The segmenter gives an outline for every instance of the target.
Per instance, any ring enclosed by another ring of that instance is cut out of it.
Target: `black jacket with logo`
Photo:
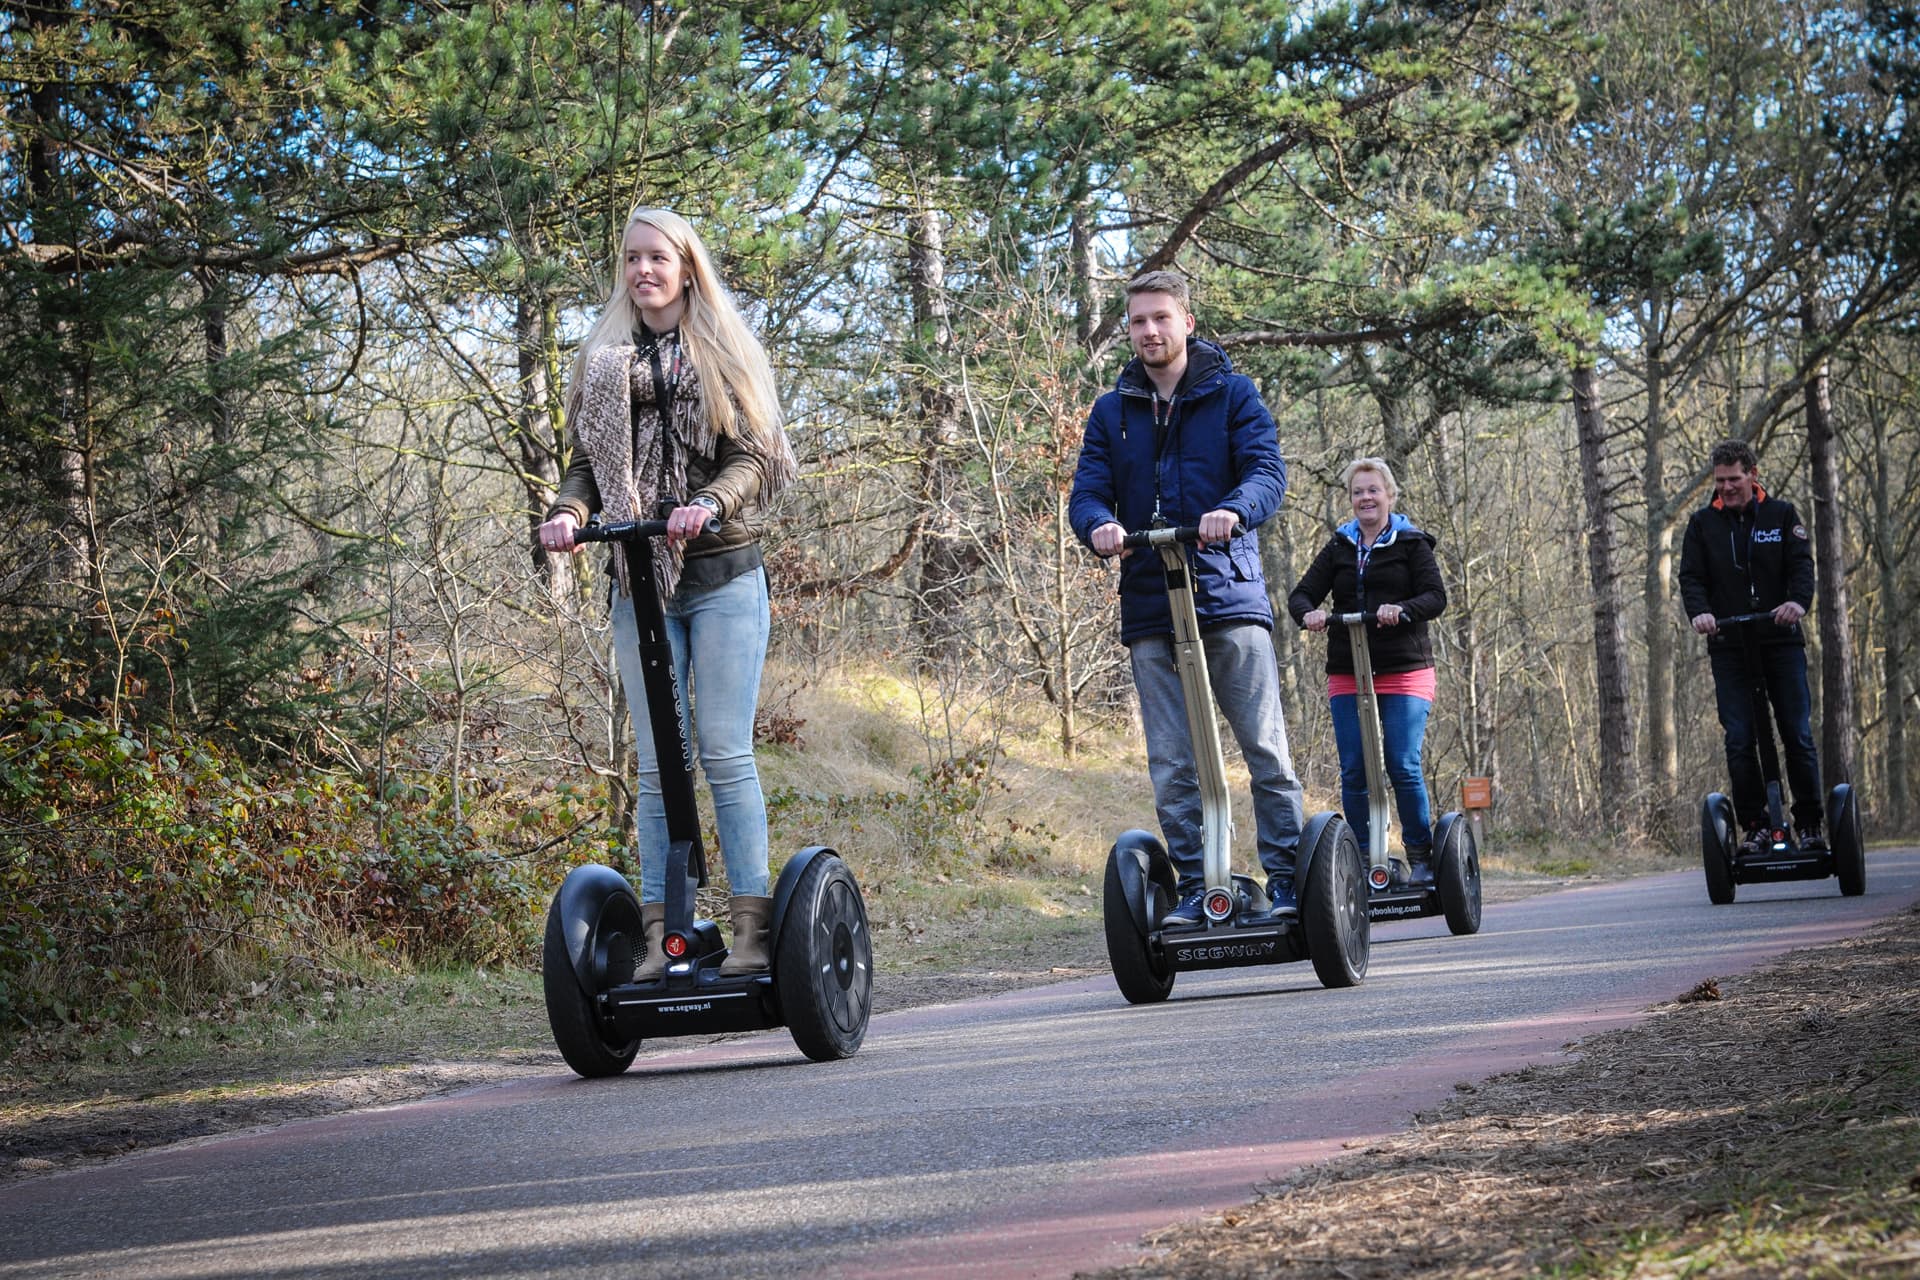
[[[1755,500],[1739,511],[1724,510],[1718,499],[1694,513],[1685,532],[1678,578],[1684,609],[1689,618],[1708,612],[1719,618],[1770,610],[1791,599],[1810,612],[1815,592],[1815,573],[1808,532],[1792,504],[1756,489]],[[1756,637],[1767,644],[1805,644],[1800,625],[1789,627],[1761,626]],[[1741,642],[1736,633],[1723,631],[1710,638],[1709,648],[1727,647]]]

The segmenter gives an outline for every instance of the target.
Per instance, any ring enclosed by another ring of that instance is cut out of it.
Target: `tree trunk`
[[[1075,335],[1082,349],[1089,348],[1098,324],[1100,300],[1095,279],[1094,225],[1097,221],[1096,212],[1090,205],[1083,203],[1075,207],[1070,222],[1070,286],[1075,315]]]
[[[1895,549],[1899,542],[1890,491],[1892,467],[1885,414],[1871,407],[1875,470],[1871,478],[1871,495],[1875,534],[1872,545],[1879,586],[1878,605],[1882,653],[1882,703],[1886,729],[1885,760],[1877,806],[1890,830],[1901,833],[1907,832],[1910,813],[1907,720],[1911,700],[1910,677],[1906,668],[1906,611],[1901,593]]]
[[[1057,699],[1062,759],[1071,760],[1076,756],[1077,736],[1077,675],[1073,663],[1070,573],[1078,548],[1068,517],[1068,494],[1056,487],[1053,536],[1055,648],[1059,691]]]
[[[913,317],[922,355],[917,376],[921,434],[920,493],[922,532],[919,574],[912,617],[921,655],[932,662],[948,658],[958,648],[964,625],[962,611],[974,562],[962,530],[962,482],[955,456],[960,437],[957,402],[937,365],[950,351],[952,339],[950,308],[944,281],[944,241],[939,212],[922,202],[912,214],[908,239],[908,271]]]
[[[1656,840],[1663,840],[1674,831],[1673,808],[1679,794],[1676,732],[1673,706],[1676,647],[1671,615],[1673,503],[1665,488],[1666,436],[1664,372],[1657,343],[1649,343],[1646,371],[1646,424],[1642,482],[1646,519],[1643,595],[1646,617],[1646,774],[1648,785],[1646,827]],[[1657,313],[1657,303],[1648,303],[1649,313]]]
[[[1498,787],[1501,766],[1496,728],[1498,675],[1481,640],[1476,594],[1468,570],[1465,549],[1456,537],[1440,541],[1436,556],[1441,566],[1449,600],[1445,618],[1451,620],[1460,658],[1466,664],[1459,683],[1465,701],[1462,734],[1468,773],[1495,778]],[[1444,421],[1425,436],[1430,444],[1437,499],[1441,510],[1457,517],[1460,510],[1462,485],[1453,474],[1454,453]]]
[[[1599,786],[1610,813],[1623,817],[1619,803],[1633,792],[1633,738],[1630,698],[1630,677],[1619,576],[1616,520],[1605,468],[1605,425],[1594,366],[1582,362],[1572,370],[1573,411],[1578,438],[1592,606],[1599,741]]]
[[[562,472],[563,445],[556,428],[553,313],[550,301],[524,285],[516,299],[515,322],[518,380],[518,464],[527,499],[529,548],[535,565],[545,576],[549,597],[560,608],[571,604],[576,596],[571,553],[550,553],[540,546],[537,530],[556,494]]]
[[[203,267],[194,273],[201,288],[205,391],[202,408],[223,474],[233,465],[234,423],[235,416],[231,390],[227,388],[229,297],[219,274]],[[218,565],[225,566],[233,554],[232,537],[238,504],[231,490],[219,493],[212,512],[215,520],[214,549]]]
[[[1825,788],[1852,780],[1854,769],[1853,673],[1849,591],[1846,579],[1844,527],[1841,518],[1839,469],[1831,406],[1829,364],[1823,360],[1810,376],[1806,388],[1806,418],[1813,483],[1814,560],[1818,585],[1817,620],[1821,646],[1821,682],[1822,692],[1820,753]],[[1809,344],[1821,340],[1821,322],[1817,300],[1809,295],[1803,305],[1803,333]]]

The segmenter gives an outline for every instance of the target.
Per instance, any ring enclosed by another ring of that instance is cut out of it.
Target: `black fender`
[[[571,870],[556,893],[554,906],[561,920],[562,934],[570,965],[582,989],[591,999],[610,986],[607,973],[607,940],[615,933],[627,933],[634,944],[631,955],[639,955],[641,934],[639,898],[622,873],[600,864],[586,864]]]
[[[1328,823],[1342,817],[1337,811],[1321,811],[1308,820],[1301,834],[1297,852],[1294,879],[1296,901],[1303,900],[1314,853],[1321,841],[1322,834]],[[1363,859],[1366,852],[1362,849]]]
[[[1121,834],[1112,845],[1110,856],[1117,870],[1134,923],[1143,938],[1151,934],[1157,926],[1157,921],[1148,921],[1152,885],[1160,885],[1170,901],[1177,897],[1177,878],[1163,844],[1157,836],[1144,830],[1132,829]]]
[[[1432,856],[1435,860],[1436,873],[1439,851],[1445,848],[1452,833],[1452,829],[1455,824],[1465,820],[1465,815],[1460,811],[1448,811],[1441,816],[1432,829]]]
[[[793,894],[809,865],[819,856],[837,857],[835,850],[826,846],[809,846],[799,851],[786,861],[777,879],[773,893],[772,915],[769,927],[769,954],[777,955],[783,926]]]

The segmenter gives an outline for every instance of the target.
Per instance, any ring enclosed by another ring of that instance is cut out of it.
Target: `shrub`
[[[0,1016],[10,1020],[63,1014],[69,1006],[180,997],[234,974],[350,939],[383,956],[478,961],[531,957],[545,893],[557,880],[567,841],[539,837],[578,826],[576,792],[561,786],[543,806],[521,807],[514,838],[536,842],[528,856],[503,856],[477,831],[472,810],[457,819],[442,784],[432,779],[396,780],[378,797],[353,777],[307,769],[262,777],[212,743],[164,729],[120,729],[31,698],[15,700],[0,724]]]

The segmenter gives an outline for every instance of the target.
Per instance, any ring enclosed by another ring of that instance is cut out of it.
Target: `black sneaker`
[[[1196,928],[1201,926],[1205,919],[1202,904],[1205,892],[1203,888],[1189,891],[1173,909],[1164,916],[1160,922],[1162,928]]]
[[[1796,834],[1797,841],[1801,849],[1809,851],[1825,851],[1828,847],[1820,828],[1818,825],[1799,828]]]
[[[1273,917],[1294,917],[1298,915],[1298,902],[1292,881],[1293,877],[1292,872],[1272,876],[1267,885],[1270,908],[1270,912]]]
[[[1741,855],[1752,856],[1761,855],[1771,851],[1772,843],[1771,832],[1766,826],[1750,828],[1737,850]]]

